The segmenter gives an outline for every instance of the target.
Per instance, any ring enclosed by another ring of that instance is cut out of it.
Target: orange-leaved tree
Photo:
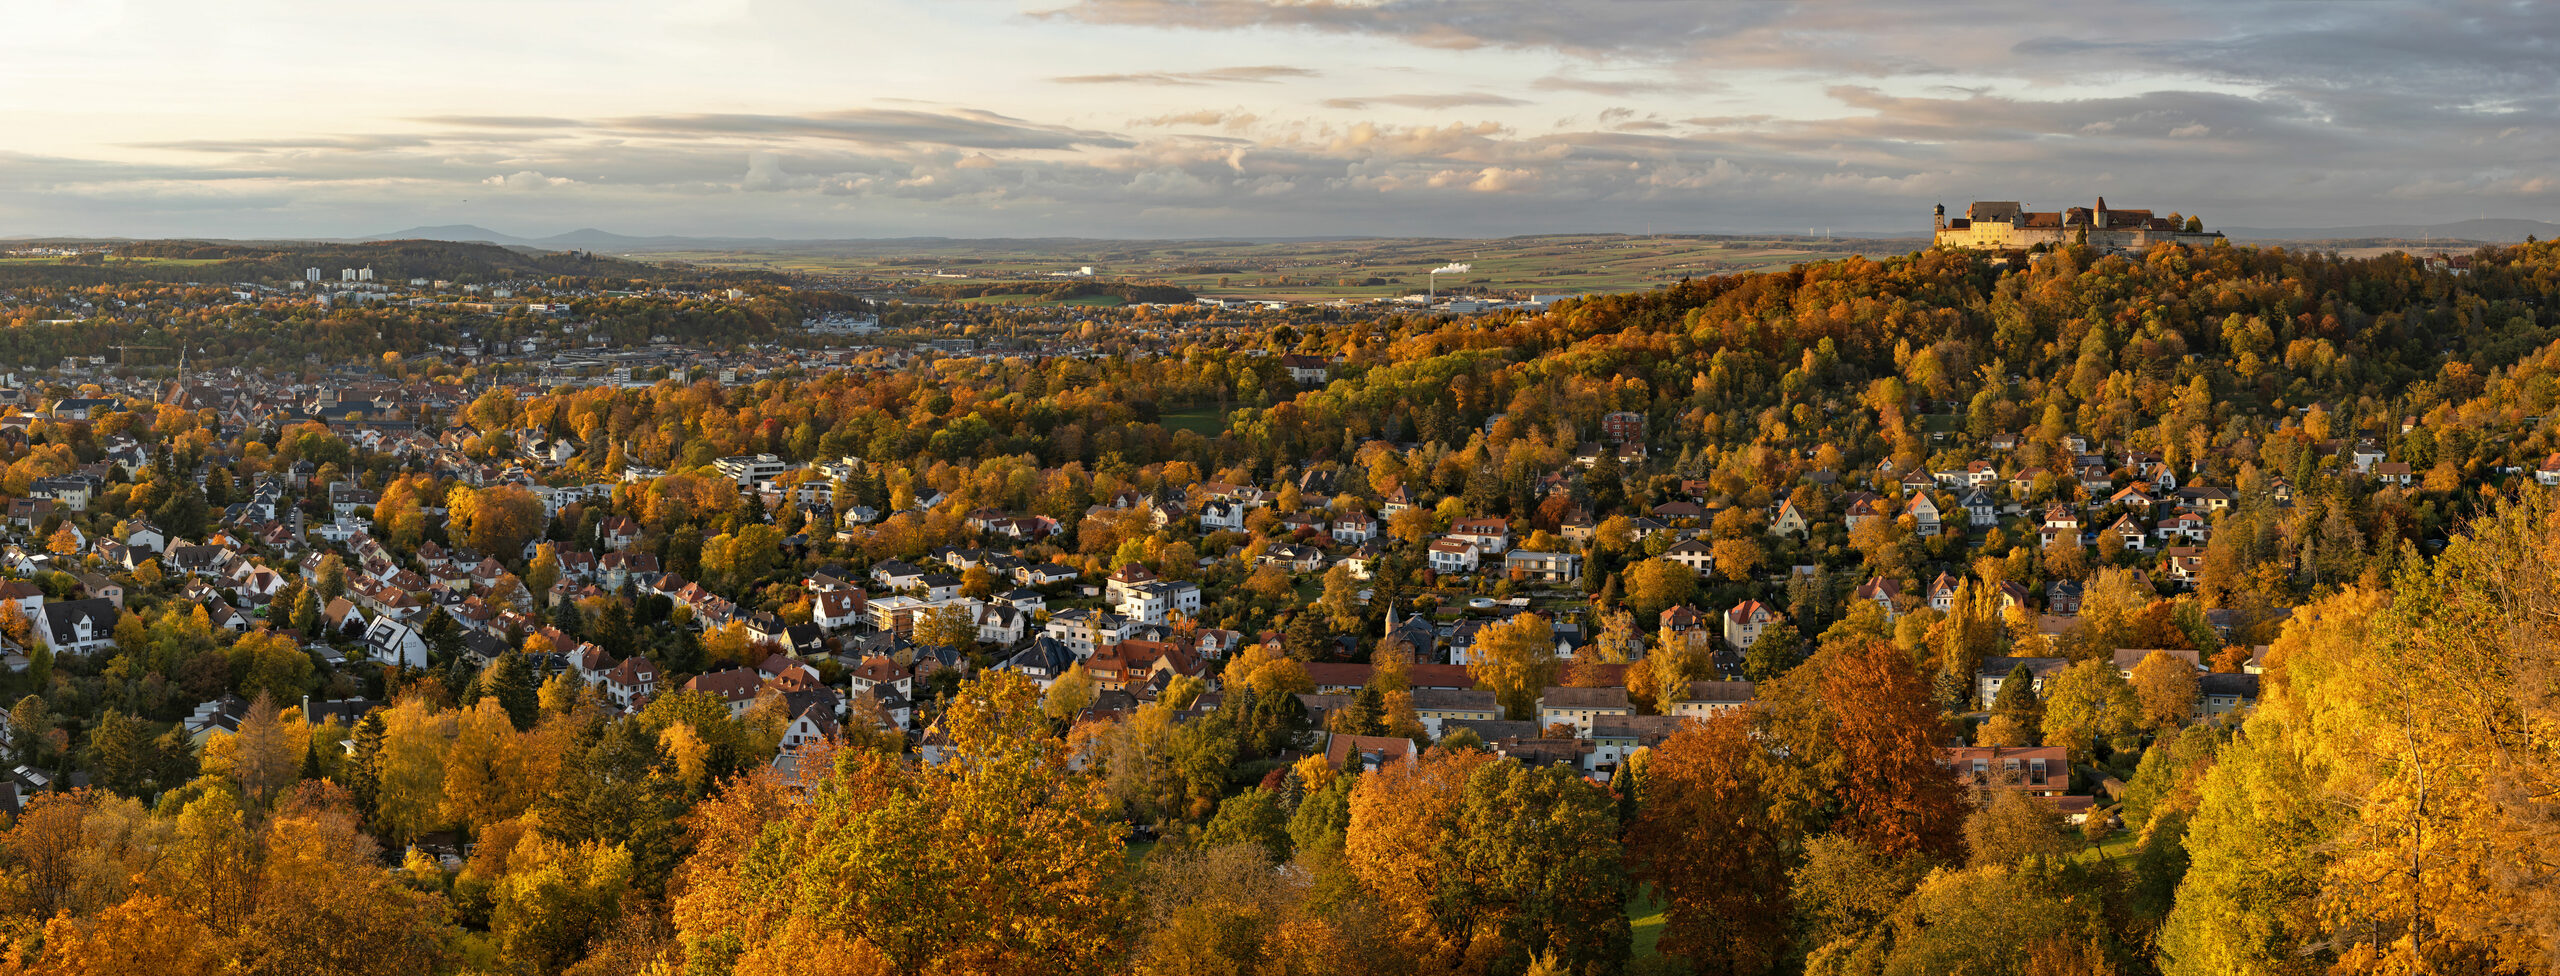
[[[1833,737],[1840,752],[1840,813],[1835,828],[1891,858],[1922,854],[1952,856],[1960,850],[1967,802],[1953,770],[1942,762],[1941,748],[1952,740],[1944,720],[1930,696],[1930,684],[1905,653],[1887,641],[1875,640],[1847,648],[1827,661],[1821,677],[1821,697],[1832,710]]]
[[[1752,717],[1740,711],[1728,711],[1706,722],[1688,725],[1650,752],[1637,817],[1629,829],[1628,854],[1632,880],[1649,887],[1666,909],[1661,951],[1685,959],[1700,972],[1758,973],[1767,971],[1783,953],[1789,922],[1789,881],[1784,826],[1776,821],[1763,767],[1767,758],[1754,734]]]

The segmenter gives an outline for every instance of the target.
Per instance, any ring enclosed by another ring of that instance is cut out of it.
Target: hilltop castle
[[[1935,208],[1935,244],[1946,247],[1986,250],[2023,250],[2039,244],[2058,245],[2082,241],[2103,252],[2140,251],[2164,242],[2206,247],[2223,239],[2222,233],[2202,231],[2200,220],[2190,218],[2182,224],[2171,218],[2154,217],[2151,210],[2111,210],[2101,196],[2093,208],[2072,207],[2058,212],[2025,212],[2019,202],[1984,201],[1972,203],[1964,216],[1950,220],[1942,203]]]

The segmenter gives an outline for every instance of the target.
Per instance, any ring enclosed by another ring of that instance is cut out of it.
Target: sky
[[[2560,220],[2560,3],[2496,2],[1783,3],[1736,0],[416,0],[398,5],[313,0],[0,0],[0,236],[358,237],[463,222],[531,238],[588,227],[626,234],[799,238],[998,237],[1496,236],[1553,232],[1925,231],[1931,205],[2014,199],[2041,210],[2090,203],[2202,215],[2210,226],[2311,227],[2509,217]]]

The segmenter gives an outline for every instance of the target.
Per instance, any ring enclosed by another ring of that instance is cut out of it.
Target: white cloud
[[[563,177],[550,177],[538,171],[524,170],[510,174],[490,176],[481,181],[483,185],[517,191],[538,190],[573,185],[578,181]]]

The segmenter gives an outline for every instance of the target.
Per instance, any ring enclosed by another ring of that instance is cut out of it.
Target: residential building
[[[1617,444],[1642,443],[1646,438],[1647,420],[1646,414],[1630,411],[1618,411],[1603,415],[1601,422],[1602,432],[1610,442]]]
[[[1979,704],[1987,708],[1996,698],[2001,687],[2013,670],[2020,664],[2027,666],[2032,677],[2031,689],[2041,695],[2046,681],[2069,666],[2069,659],[2044,657],[1999,657],[1983,659],[1976,672],[1976,697]]]
[[[1499,719],[1501,709],[1493,692],[1473,689],[1444,689],[1415,687],[1411,693],[1416,715],[1424,727],[1435,739],[1440,737],[1444,722],[1490,720]]]
[[[1393,737],[1350,735],[1331,735],[1328,740],[1326,762],[1335,769],[1372,772],[1394,763],[1413,763],[1418,750],[1412,740]]]
[[[2223,673],[2201,675],[2198,718],[2213,718],[2254,708],[2258,698],[2261,675],[2252,673],[2227,674]]]
[[[1119,601],[1112,608],[1122,616],[1141,624],[1158,625],[1167,623],[1176,615],[1186,618],[1197,616],[1202,603],[1202,590],[1189,581],[1150,580],[1119,588]]]
[[[1725,614],[1723,624],[1723,637],[1728,646],[1737,651],[1747,650],[1766,628],[1777,619],[1777,614],[1766,605],[1756,600],[1746,600],[1738,604]]]
[[[394,664],[402,667],[423,668],[428,664],[428,648],[424,639],[404,622],[388,614],[375,616],[368,624],[363,639],[369,658],[375,661]]]
[[[1538,723],[1541,729],[1560,723],[1571,724],[1576,730],[1588,732],[1601,716],[1632,716],[1633,710],[1624,687],[1591,688],[1549,687],[1543,690],[1537,704]]]
[[[1673,716],[1702,719],[1713,717],[1726,711],[1752,707],[1755,701],[1755,684],[1748,681],[1697,680],[1689,682],[1674,699],[1666,704],[1663,713]]]
[[[1480,556],[1477,546],[1469,541],[1453,537],[1445,537],[1432,541],[1427,552],[1428,566],[1438,573],[1472,573],[1478,568]]]
[[[1506,551],[1511,543],[1509,525],[1503,519],[1486,517],[1455,520],[1446,535],[1475,544],[1481,555],[1497,555]]]
[[[655,665],[643,658],[636,656],[623,661],[604,674],[603,685],[607,699],[619,708],[630,710],[645,702],[654,692],[659,673]]]
[[[107,599],[94,597],[89,599],[54,602],[42,604],[42,636],[57,654],[91,653],[116,647],[113,631],[119,612],[115,604]]]
[[[1581,578],[1581,556],[1571,553],[1555,553],[1526,550],[1513,550],[1505,555],[1505,571],[1514,580],[1572,583]]]
[[[1946,749],[1943,761],[1955,772],[1960,783],[1974,790],[2014,790],[2036,797],[2059,797],[2069,791],[2070,774],[2066,748],[2059,746],[2020,747],[1979,746],[1960,746]]]
[[[1712,544],[1707,539],[1694,537],[1676,542],[1663,553],[1662,558],[1681,565],[1702,576],[1711,574],[1715,567]]]
[[[768,453],[718,458],[713,463],[714,469],[724,476],[732,479],[742,488],[768,481],[788,471],[791,467],[776,455]]]

